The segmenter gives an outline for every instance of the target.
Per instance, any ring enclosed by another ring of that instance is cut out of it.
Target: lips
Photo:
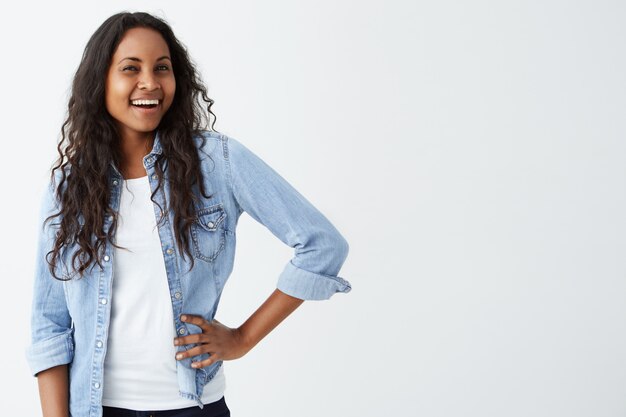
[[[159,98],[134,98],[130,100],[131,105],[145,106],[156,105],[156,103],[161,103],[163,100]]]
[[[133,105],[131,102],[131,107],[139,114],[143,116],[149,116],[154,115],[159,113],[162,106],[162,102],[160,99],[158,105]]]

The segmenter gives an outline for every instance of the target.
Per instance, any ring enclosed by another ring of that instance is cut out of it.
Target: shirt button
[[[184,328],[180,328],[178,332],[179,334],[183,334],[185,333],[185,329]]]
[[[113,221],[113,217],[111,214],[108,218],[109,221]]]
[[[174,252],[172,248],[168,248],[166,251],[166,253],[170,255]]]
[[[153,180],[157,180],[158,178],[157,174],[153,174],[152,177]]]
[[[94,387],[98,389],[99,387],[100,389],[100,385],[97,381],[95,384],[94,382]]]
[[[96,346],[98,347],[102,347],[103,345],[101,341],[97,341]]]
[[[118,180],[113,180],[113,185],[118,185]]]
[[[101,298],[100,302],[104,305],[105,304],[107,304],[107,299],[105,298]]]
[[[215,224],[211,221],[210,221],[207,223],[208,227],[212,228],[214,225]]]
[[[108,255],[105,255],[104,257],[104,261],[107,261],[108,262],[110,258]]]
[[[178,299],[182,298],[181,297],[181,293],[180,292],[176,292],[175,294],[175,298]]]

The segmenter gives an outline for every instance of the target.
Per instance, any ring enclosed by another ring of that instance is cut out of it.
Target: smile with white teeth
[[[131,100],[131,103],[134,105],[157,105],[159,104],[159,100],[157,99],[153,99],[155,100]]]

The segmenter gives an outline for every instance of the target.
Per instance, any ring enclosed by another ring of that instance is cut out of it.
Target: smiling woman
[[[324,215],[263,160],[237,140],[209,128],[212,102],[184,48],[164,21],[145,13],[119,13],[106,20],[90,38],[73,82],[57,163],[42,202],[31,320],[31,342],[26,351],[32,374],[38,377],[43,414],[81,417],[124,416],[153,411],[172,417],[226,417],[231,414],[224,397],[225,386],[224,361],[240,359],[305,300],[324,300],[339,292],[350,292],[351,284],[337,275],[348,253],[348,243]],[[245,211],[295,252],[279,276],[276,289],[242,325],[233,329],[215,319],[221,294],[234,266],[237,219]]]
[[[140,27],[129,29],[121,40],[112,58],[106,80],[105,88],[106,108],[115,121],[120,133],[131,146],[149,141],[161,120],[172,104],[176,89],[176,82],[170,56],[169,47],[159,32],[152,29]]]

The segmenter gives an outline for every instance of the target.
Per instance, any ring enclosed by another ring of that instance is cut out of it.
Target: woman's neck
[[[154,132],[147,133],[142,133],[134,135],[123,135],[120,142],[120,152],[122,160],[120,168],[123,176],[126,179],[138,178],[147,175],[143,163],[143,158],[151,152],[154,142]]]

